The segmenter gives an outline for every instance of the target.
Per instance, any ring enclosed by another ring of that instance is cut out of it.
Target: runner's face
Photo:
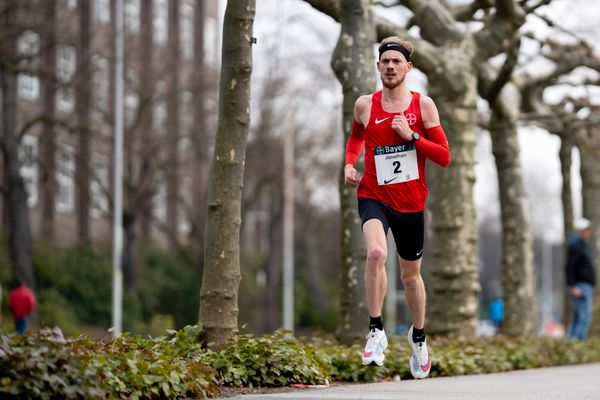
[[[408,72],[412,67],[412,63],[408,62],[402,53],[394,50],[388,50],[381,55],[381,57],[377,63],[377,65],[383,85],[390,89],[395,88],[403,82]]]

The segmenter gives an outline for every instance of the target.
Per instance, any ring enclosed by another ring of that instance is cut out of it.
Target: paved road
[[[302,389],[292,392],[273,394],[242,395],[230,399],[242,400],[307,399],[336,400],[477,400],[600,400],[600,363],[582,365],[535,369],[494,374],[424,379],[420,381],[410,380],[395,382],[334,386],[322,389]]]

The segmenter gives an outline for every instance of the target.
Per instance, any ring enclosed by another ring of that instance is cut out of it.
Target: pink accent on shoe
[[[428,355],[428,360],[426,365],[425,366],[421,366],[421,368],[423,372],[427,372],[430,369],[431,365],[431,358],[429,354]]]

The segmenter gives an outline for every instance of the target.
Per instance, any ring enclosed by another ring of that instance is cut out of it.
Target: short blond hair
[[[411,42],[400,37],[396,36],[391,36],[382,40],[378,49],[379,50],[381,50],[382,46],[389,43],[394,43],[399,44],[407,49],[411,57],[414,51],[414,48]]]

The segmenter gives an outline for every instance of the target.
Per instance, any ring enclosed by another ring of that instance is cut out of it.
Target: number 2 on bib
[[[374,154],[378,185],[384,185],[401,183],[413,180],[419,179],[418,165],[416,151],[414,145],[403,144],[399,145],[379,146],[374,148]]]

